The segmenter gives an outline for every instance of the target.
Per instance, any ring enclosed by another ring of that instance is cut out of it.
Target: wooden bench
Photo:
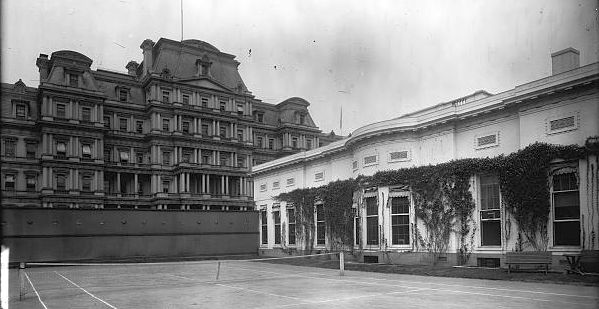
[[[552,263],[552,256],[551,252],[533,251],[535,252],[507,252],[505,256],[506,258],[506,263],[508,267],[508,274],[510,273],[512,265],[545,265],[545,274],[547,274],[549,267]]]

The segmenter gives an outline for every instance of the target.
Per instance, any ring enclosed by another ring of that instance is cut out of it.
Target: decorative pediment
[[[15,92],[24,93],[26,92],[26,86],[24,82],[20,79],[15,83],[15,84],[13,88]]]
[[[199,78],[197,79],[193,79],[181,81],[185,84],[194,86],[199,87],[211,89],[228,92],[231,92],[231,90],[224,86],[211,79],[205,78]]]

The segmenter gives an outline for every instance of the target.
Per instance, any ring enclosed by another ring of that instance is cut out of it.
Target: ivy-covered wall
[[[477,230],[479,225],[475,209],[477,204],[476,175],[493,174],[498,176],[500,182],[502,223],[502,251],[523,250],[550,250],[552,230],[551,217],[551,176],[556,167],[572,165],[577,172],[580,192],[582,249],[599,250],[597,235],[599,228],[599,202],[597,184],[599,180],[597,173],[597,139],[590,139],[586,146],[561,146],[536,143],[509,155],[496,157],[454,160],[446,163],[378,172],[371,176],[332,182],[321,187],[300,189],[278,195],[276,199],[296,208],[298,227],[298,243],[296,247],[309,253],[314,247],[314,203],[323,202],[327,233],[327,250],[363,250],[367,247],[362,240],[358,246],[354,246],[354,219],[356,215],[364,216],[364,190],[370,188],[381,188],[378,196],[379,208],[388,208],[389,187],[403,187],[410,195],[414,221],[410,231],[412,238],[410,246],[401,250],[430,253],[435,257],[450,252],[456,253],[458,264],[466,264],[479,241]],[[387,233],[383,232],[376,249],[382,251],[391,250]],[[364,226],[358,231],[364,234]]]

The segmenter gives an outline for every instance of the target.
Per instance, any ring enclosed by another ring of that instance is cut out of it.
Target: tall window
[[[119,101],[124,102],[126,102],[128,99],[128,91],[124,89],[120,89],[122,90],[119,90]]]
[[[141,120],[137,120],[136,123],[136,132],[139,133],[143,133],[143,121]]]
[[[480,179],[481,205],[480,215],[481,223],[481,246],[501,246],[501,227],[500,204],[500,191],[498,178],[495,176],[481,176]]]
[[[190,132],[190,122],[188,121],[183,121],[182,124],[182,131],[187,134],[191,133]]]
[[[109,116],[103,116],[104,126],[105,128],[110,129],[111,129],[111,117]]]
[[[237,129],[237,138],[239,141],[243,141],[244,140],[243,137],[243,133],[244,133],[243,129]]]
[[[312,139],[307,139],[306,142],[306,147],[308,150],[312,149],[313,145],[312,147]]]
[[[74,87],[78,87],[78,75],[76,74],[68,74],[69,78],[69,86]]]
[[[269,141],[268,146],[268,148],[272,150],[274,149],[274,141],[276,141],[272,138],[269,138],[268,143]]]
[[[208,106],[208,100],[210,100],[206,97],[201,97],[201,106],[205,108],[209,107]]]
[[[220,111],[225,111],[226,109],[226,101],[221,100],[219,103]]]
[[[26,190],[31,192],[36,191],[36,175],[26,175]]]
[[[11,139],[8,139],[4,141],[4,155],[7,157],[13,157],[13,159],[16,155],[16,141]]]
[[[391,199],[391,224],[392,232],[391,230],[392,242],[393,245],[406,245],[410,243],[410,233],[409,229],[410,225],[409,214],[409,209],[410,203],[408,197],[395,197]]]
[[[130,159],[129,152],[128,150],[121,150],[120,153],[120,162],[123,163],[129,163]]]
[[[298,139],[297,137],[293,137],[292,139],[292,143],[291,144],[292,148],[298,148]]]
[[[170,101],[170,92],[165,90],[163,90],[162,93],[162,99],[163,103],[169,103]]]
[[[90,122],[91,120],[91,108],[89,107],[82,107],[81,113],[82,112],[81,116],[81,120],[85,122]]]
[[[15,189],[15,175],[9,174],[4,176],[4,189],[7,190],[14,191]]]
[[[169,191],[170,181],[166,180],[164,181],[162,181],[162,192],[165,193],[169,193]]]
[[[66,104],[61,103],[57,103],[56,106],[56,117],[59,118],[66,118]]]
[[[56,145],[56,152],[57,158],[61,159],[65,159],[66,157],[66,142],[59,141]]]
[[[185,94],[183,94],[182,97],[182,103],[186,105],[188,105],[190,101],[190,99],[189,95]]]
[[[296,222],[295,209],[293,208],[287,208],[287,212],[288,232],[288,244],[291,245],[295,245],[296,243]]]
[[[265,245],[268,244],[268,232],[267,217],[267,213],[265,208],[264,207],[261,211],[261,243]]]
[[[208,136],[209,134],[209,125],[207,124],[202,124],[201,127],[201,134],[205,136]]]
[[[226,138],[227,136],[227,131],[226,126],[220,126],[219,129],[219,136],[222,138]]]
[[[326,240],[326,229],[325,222],[324,205],[319,203],[316,207],[316,244],[319,245],[325,245]]]
[[[182,155],[182,162],[189,163],[191,160],[191,155],[192,155],[190,151],[191,150],[184,150],[183,154]]]
[[[26,105],[24,104],[17,104],[16,107],[16,112],[15,114],[17,119],[21,119],[22,120],[26,119],[27,114],[26,109]]]
[[[127,131],[128,129],[128,119],[126,118],[120,118],[119,121],[119,127],[120,131]]]
[[[86,192],[90,192],[91,191],[92,177],[91,175],[84,175],[82,179],[82,191]]]
[[[104,151],[104,161],[108,162],[112,162],[112,153],[111,148],[105,148]]]
[[[91,144],[82,144],[82,158],[87,159],[91,159],[92,157]]]
[[[360,231],[361,225],[361,223],[358,209],[354,209],[354,241],[355,245],[360,245],[361,235]]]
[[[34,159],[36,158],[37,148],[37,143],[32,142],[28,142],[27,144],[26,142],[26,158],[29,159]]]
[[[256,140],[256,147],[261,148],[263,148],[263,138],[261,137],[257,137]]]
[[[56,177],[56,189],[60,191],[65,191],[66,189],[66,175],[62,174],[58,174]]]
[[[275,231],[275,238],[274,240],[275,244],[281,244],[281,224],[280,211],[278,210],[274,211],[273,212],[274,223]]]
[[[162,119],[162,130],[165,131],[169,131],[170,129],[170,119]]]
[[[229,164],[229,158],[230,158],[229,154],[225,152],[221,152],[220,155],[220,165],[223,166],[228,166]]]
[[[366,237],[367,245],[378,245],[379,243],[378,213],[378,203],[376,197],[369,197],[365,199],[366,203]]]
[[[238,103],[237,106],[237,114],[239,115],[243,115],[244,113],[244,107],[243,103]]]
[[[212,156],[211,152],[209,152],[204,150],[203,149],[201,153],[202,155],[202,164],[211,164],[211,160]]]
[[[163,165],[170,165],[171,160],[170,157],[170,152],[166,152],[166,151],[162,153],[162,159],[163,159],[162,161]]]
[[[580,207],[578,181],[575,172],[554,175],[552,183],[552,192],[553,212],[554,216],[553,225],[554,245],[576,246],[580,246]]]

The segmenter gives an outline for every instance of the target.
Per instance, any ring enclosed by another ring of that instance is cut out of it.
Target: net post
[[[19,268],[18,272],[19,276],[19,300],[22,301],[25,294],[25,269],[26,265],[24,262],[20,262],[19,264]]]
[[[216,280],[220,279],[219,278],[220,273],[221,263],[219,260],[217,264],[217,269]]]
[[[339,254],[339,258],[340,276],[344,276],[344,251],[340,251]]]

